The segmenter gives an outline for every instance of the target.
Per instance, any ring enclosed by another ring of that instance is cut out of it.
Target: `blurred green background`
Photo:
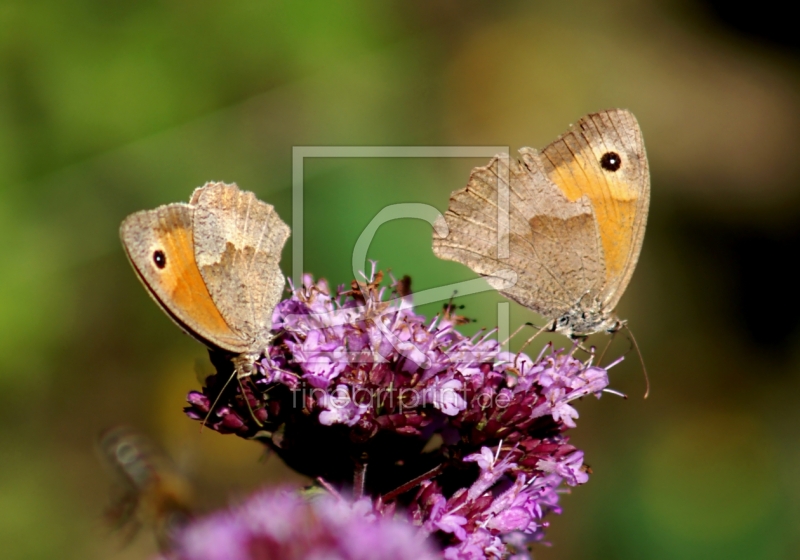
[[[584,449],[594,477],[563,500],[564,515],[551,518],[550,547],[538,547],[538,559],[666,558],[800,558],[800,301],[794,267],[800,241],[800,84],[797,34],[771,1],[739,8],[715,0],[488,2],[446,0],[307,2],[208,1],[104,2],[99,0],[16,2],[0,0],[0,437],[0,539],[3,559],[147,558],[156,548],[146,531],[128,546],[102,522],[112,480],[95,456],[94,440],[100,430],[126,422],[159,441],[197,486],[199,507],[213,508],[264,483],[292,477],[276,458],[265,459],[258,445],[198,429],[181,411],[185,393],[198,386],[195,370],[207,361],[204,348],[182,333],[154,306],[129,267],[118,239],[118,224],[130,212],[188,198],[193,188],[209,180],[234,181],[268,201],[290,222],[292,146],[498,145],[543,147],[586,112],[619,106],[635,111],[643,130],[653,174],[650,220],[639,266],[619,309],[637,336],[652,382],[652,396],[642,401],[644,385],[635,353],[612,371],[612,386],[632,396],[579,402],[581,417],[572,442]],[[423,202],[445,209],[450,191],[464,186],[471,168],[489,159],[309,159],[305,166],[305,269],[336,284],[349,282],[351,249],[363,227],[388,203]],[[461,265],[437,260],[430,250],[430,226],[420,221],[396,221],[380,229],[369,254],[397,275],[410,274],[418,290],[474,276]],[[496,293],[459,299],[478,326],[496,324]],[[536,318],[512,303],[512,326]],[[625,354],[630,344],[620,335],[611,351]],[[291,272],[291,240],[282,263]]]

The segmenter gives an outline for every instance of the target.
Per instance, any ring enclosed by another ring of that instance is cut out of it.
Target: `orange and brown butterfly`
[[[541,151],[530,148],[519,149],[519,162],[504,154],[497,155],[486,166],[473,169],[466,188],[452,192],[448,209],[434,229],[433,250],[438,257],[458,262],[491,279],[516,277],[516,283],[499,288],[504,295],[548,319],[550,329],[574,337],[583,337],[601,331],[615,332],[625,324],[613,312],[630,280],[641,249],[649,207],[650,181],[647,159],[640,128],[634,114],[622,109],[613,109],[587,115]],[[507,207],[507,214],[498,211]]]
[[[123,245],[135,271],[150,295],[171,319],[186,332],[210,348],[221,350],[233,357],[236,372],[241,376],[251,373],[253,364],[266,349],[271,339],[272,314],[283,293],[285,281],[279,265],[282,249],[291,231],[270,205],[258,200],[253,193],[241,190],[234,184],[208,183],[194,191],[188,203],[176,203],[132,214],[123,221],[120,230]]]
[[[126,532],[126,539],[131,539],[143,526],[152,530],[161,549],[168,550],[171,546],[176,532],[192,518],[192,490],[189,482],[166,455],[147,437],[128,427],[121,426],[108,430],[98,438],[98,447],[101,458],[113,475],[115,491],[110,508],[106,512],[107,519],[117,528]]]

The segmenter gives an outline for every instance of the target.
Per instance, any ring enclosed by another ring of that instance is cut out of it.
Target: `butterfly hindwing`
[[[195,253],[200,272],[216,305],[222,314],[236,324],[244,336],[253,341],[254,350],[260,350],[258,341],[266,338],[269,334],[273,309],[279,302],[285,286],[285,280],[279,266],[282,249],[289,235],[289,228],[279,217],[272,206],[257,199],[254,194],[223,183],[210,183],[194,191],[191,201],[194,208]]]

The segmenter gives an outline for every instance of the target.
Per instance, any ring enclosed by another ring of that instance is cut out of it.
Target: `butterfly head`
[[[574,338],[585,337],[600,332],[614,333],[624,327],[625,321],[620,319],[612,312],[608,312],[601,310],[587,310],[578,308],[574,308],[553,320],[552,331]]]

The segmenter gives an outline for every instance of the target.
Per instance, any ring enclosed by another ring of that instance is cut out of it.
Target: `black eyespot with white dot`
[[[167,262],[165,254],[162,250],[156,250],[153,254],[153,260],[158,269],[162,269],[166,266]]]
[[[615,172],[620,168],[622,163],[621,158],[616,152],[606,152],[600,159],[600,163],[602,168],[608,171]]]

